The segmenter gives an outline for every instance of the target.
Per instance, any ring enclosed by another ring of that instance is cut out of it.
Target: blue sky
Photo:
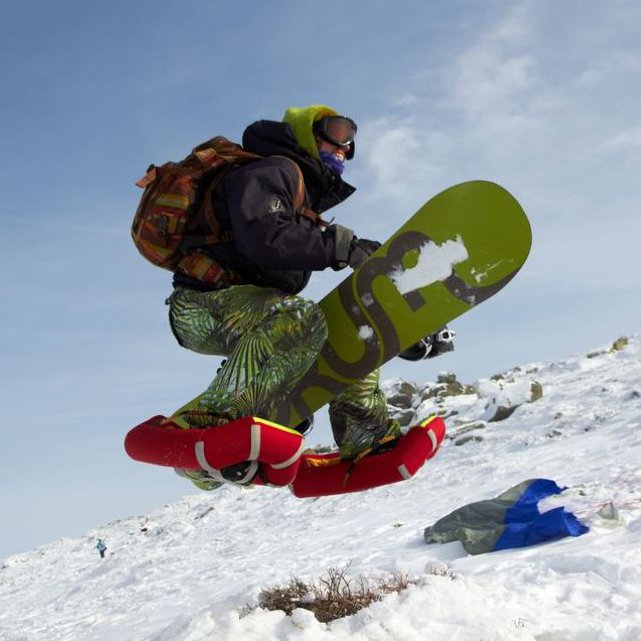
[[[207,385],[219,362],[178,348],[168,330],[164,300],[170,291],[170,275],[143,262],[129,241],[129,227],[139,194],[133,184],[149,163],[181,158],[196,143],[218,133],[239,140],[246,125],[259,118],[280,119],[286,106],[326,102],[359,122],[358,152],[345,177],[359,188],[354,197],[331,213],[362,236],[384,239],[433,194],[464,179],[488,179],[504,185],[520,200],[533,222],[534,248],[525,269],[504,292],[455,322],[456,351],[437,361],[418,364],[391,362],[382,374],[423,382],[448,369],[468,383],[523,363],[556,358],[609,343],[620,335],[640,332],[641,274],[638,249],[641,160],[641,45],[638,38],[641,5],[634,1],[599,2],[579,0],[336,2],[252,1],[229,3],[186,0],[180,4],[132,0],[97,3],[25,1],[3,5],[0,23],[2,190],[0,252],[3,268],[0,379],[0,507],[3,517],[0,557],[125,516],[142,513],[192,491],[169,471],[128,461],[121,445],[127,429],[155,413],[169,413]],[[318,273],[304,294],[317,300],[339,281],[339,275]],[[326,418],[321,416],[311,443],[330,441]]]

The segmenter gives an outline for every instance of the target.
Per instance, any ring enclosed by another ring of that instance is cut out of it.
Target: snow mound
[[[412,416],[435,412],[445,414],[450,436],[438,456],[409,481],[360,494],[300,501],[284,490],[224,488],[211,494],[197,494],[155,512],[102,526],[79,539],[62,539],[28,553],[7,557],[0,566],[0,638],[4,641],[172,641],[229,640],[392,639],[550,641],[636,641],[641,635],[641,469],[641,340],[637,335],[619,350],[604,349],[552,363],[532,363],[496,378],[479,381],[459,395],[425,394],[427,386],[406,385]],[[518,482],[533,477],[551,478],[570,489],[554,501],[565,501],[591,529],[586,535],[528,548],[468,557],[459,543],[425,546],[423,529],[462,504],[493,497]],[[314,580],[332,567],[349,565],[349,574],[378,578],[404,571],[412,583],[406,591],[391,595],[352,616],[324,625],[307,612],[298,608],[293,615],[254,609],[260,590],[292,579]],[[514,407],[503,420],[490,421],[493,407]],[[102,561],[94,547],[99,536],[108,543],[107,557]],[[532,381],[540,385],[541,396],[532,401]],[[388,390],[405,382],[389,381]]]

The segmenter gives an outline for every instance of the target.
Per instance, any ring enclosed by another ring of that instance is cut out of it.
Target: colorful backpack
[[[231,230],[222,229],[213,209],[211,194],[232,169],[262,157],[246,151],[239,145],[219,136],[211,139],[195,147],[187,157],[179,162],[168,162],[160,166],[150,165],[145,176],[135,183],[145,190],[135,215],[131,232],[133,241],[140,253],[149,261],[155,265],[171,271],[179,271],[199,280],[209,283],[224,282],[229,283],[238,282],[238,277],[199,249],[203,245],[227,242],[232,240]],[[302,174],[297,164],[291,161],[299,176],[297,193],[294,203],[295,209],[306,216],[312,213],[304,208],[305,188]]]

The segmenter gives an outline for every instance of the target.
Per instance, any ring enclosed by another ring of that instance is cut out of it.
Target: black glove
[[[447,352],[455,350],[453,340],[456,332],[449,330],[446,325],[440,330],[422,339],[399,354],[400,357],[406,360],[415,361],[426,359],[433,358]]]
[[[354,269],[360,267],[371,254],[381,247],[381,242],[365,239],[360,239],[355,236],[351,239],[348,261],[348,265]]]
[[[331,225],[327,229],[333,231],[335,243],[335,257],[332,266],[334,270],[339,270],[344,268],[348,265],[354,269],[358,267],[375,251],[382,245],[379,242],[365,239],[360,239],[356,237],[351,229],[338,225]]]

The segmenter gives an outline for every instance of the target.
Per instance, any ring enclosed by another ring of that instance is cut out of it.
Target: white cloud
[[[604,52],[604,56],[599,58],[595,63],[588,67],[578,76],[577,81],[580,86],[602,88],[604,83],[607,83],[620,75],[628,76],[641,74],[641,56],[620,50],[616,50],[609,52]]]
[[[607,150],[622,151],[634,151],[641,150],[641,126],[637,126],[625,130],[615,135],[610,139],[605,142],[603,148]]]
[[[495,46],[484,44],[462,54],[455,65],[455,76],[451,90],[451,98],[468,117],[476,118],[497,110],[502,114],[514,107],[514,102],[524,95],[535,83],[533,72],[535,65],[534,57],[527,55],[508,55]]]
[[[455,49],[450,57],[441,57],[437,72],[433,66],[418,70],[409,85],[412,91],[393,99],[392,114],[363,125],[361,152],[366,164],[360,184],[372,204],[395,201],[394,211],[408,212],[441,189],[461,180],[481,178],[500,182],[516,195],[530,216],[534,230],[534,250],[522,278],[522,287],[559,296],[594,291],[595,300],[601,296],[607,283],[615,283],[617,291],[638,287],[639,277],[633,266],[638,261],[633,240],[641,231],[636,209],[641,196],[638,179],[641,132],[633,106],[641,97],[641,83],[636,82],[641,66],[637,48],[619,42],[620,25],[615,17],[603,14],[591,24],[592,30],[573,29],[571,16],[566,15],[554,35],[549,33],[551,14],[530,3],[524,3]],[[568,24],[567,38],[560,46],[558,38]],[[389,231],[398,227],[398,219]]]
[[[363,144],[362,154],[365,161],[364,174],[372,184],[367,186],[368,198],[376,201],[387,200],[410,200],[421,184],[423,196],[425,192],[424,185],[432,177],[439,172],[439,168],[430,162],[430,133],[424,131],[411,119],[402,119],[382,118],[363,125],[363,140],[368,141]]]
[[[529,14],[529,3],[525,2],[512,7],[502,18],[488,30],[480,33],[475,41],[460,50],[447,71],[447,77],[451,78],[448,89],[451,101],[466,117],[474,119],[481,117],[496,120],[496,116],[515,116],[526,104],[524,99],[538,84],[536,59],[527,44],[532,38],[531,18]]]

